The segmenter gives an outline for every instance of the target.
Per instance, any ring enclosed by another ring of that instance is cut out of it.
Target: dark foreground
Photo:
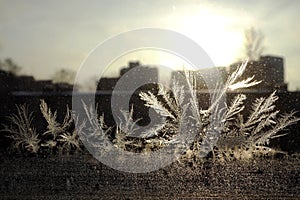
[[[191,164],[183,164],[175,163],[168,167],[155,172],[144,174],[133,174],[116,171],[105,166],[88,156],[69,156],[45,158],[29,157],[17,157],[13,158],[1,156],[0,169],[0,199],[200,199],[204,198],[211,199],[222,199],[226,198],[231,199],[240,199],[251,198],[260,199],[264,198],[269,199],[300,199],[300,163],[298,158],[270,159],[257,159],[247,163],[236,161],[224,164],[216,162],[207,161],[200,163],[196,166]]]

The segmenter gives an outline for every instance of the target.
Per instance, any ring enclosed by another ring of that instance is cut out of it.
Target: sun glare
[[[241,52],[243,44],[243,31],[242,27],[237,27],[237,17],[220,15],[215,12],[213,12],[209,11],[203,11],[187,16],[178,18],[178,21],[176,21],[176,26],[178,30],[198,43],[207,53],[213,61],[216,66],[223,66],[228,65],[235,61],[239,57],[241,56]]]

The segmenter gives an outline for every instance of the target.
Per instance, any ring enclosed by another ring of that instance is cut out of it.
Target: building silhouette
[[[119,77],[115,78],[116,77],[112,78],[104,77],[100,79],[97,86],[97,91],[102,91],[109,92],[113,91],[113,90],[119,79]]]
[[[259,60],[255,61],[248,61],[245,71],[239,79],[238,81],[244,80],[253,76],[256,81],[261,81],[261,83],[252,87],[244,89],[238,89],[238,91],[261,92],[270,92],[275,90],[280,91],[287,91],[287,84],[284,80],[284,60],[282,57],[268,56],[261,56]],[[196,90],[200,92],[204,92],[215,88],[218,83],[224,83],[232,73],[236,70],[238,66],[242,65],[242,62],[239,62],[232,64],[228,67],[218,67],[206,68],[194,71],[176,71],[172,73],[172,77],[171,81],[177,81],[181,84],[185,84],[185,73],[189,73],[188,74],[191,80],[189,81],[194,83]]]
[[[215,89],[220,83],[224,84],[227,79],[228,75],[228,73],[226,67],[215,67],[211,68],[205,68],[198,70],[177,71],[172,72],[171,79],[171,85],[173,81],[177,82],[176,81],[181,85],[186,85],[186,73],[190,78],[190,82],[197,91],[202,92],[206,92],[206,91]]]
[[[112,92],[119,81],[120,81],[122,77],[127,84],[123,84],[121,88],[125,91],[133,89],[125,86],[133,86],[143,82],[147,82],[150,84],[142,85],[139,88],[140,92],[142,90],[155,90],[156,86],[156,84],[158,81],[158,70],[157,68],[144,65],[141,65],[138,61],[136,62],[129,62],[128,66],[121,68],[120,72],[119,77],[114,77],[110,78],[106,77],[100,79],[97,86],[97,91],[108,92]]]
[[[157,84],[158,80],[158,68],[142,65],[138,62],[129,62],[127,66],[121,68],[119,76],[110,78],[106,77],[100,79],[97,85],[97,94],[100,99],[102,107],[100,106],[101,111],[105,113],[108,118],[112,112],[111,101],[112,93],[114,92],[117,98],[123,99],[129,97],[129,103],[128,108],[121,108],[124,109],[134,109],[133,118],[134,120],[138,120],[138,125],[145,125],[149,123],[150,119],[148,113],[149,108],[144,105],[144,101],[140,99],[139,94],[142,92],[146,92],[151,91],[155,96],[158,92]],[[108,122],[113,121],[111,118]]]
[[[247,65],[246,69],[244,73],[239,80],[243,80],[250,77],[254,76],[255,81],[256,80],[261,81],[261,83],[246,90],[256,91],[260,92],[265,91],[267,92],[276,90],[281,91],[287,91],[287,83],[285,83],[284,78],[284,58],[282,57],[272,56],[266,55],[268,56],[262,56],[256,61],[249,61]],[[229,66],[229,74],[236,70],[237,66],[241,65],[242,64],[240,61]]]
[[[259,60],[255,61],[249,61],[244,74],[240,77],[240,81],[253,76],[255,80],[261,81],[261,83],[250,88],[242,89],[242,91],[259,92],[267,92],[276,90],[281,91],[287,91],[287,84],[284,79],[284,58],[275,56],[265,55],[267,56],[261,56]],[[114,89],[121,77],[124,78],[127,84],[122,84],[122,90],[127,91],[133,89],[125,86],[141,83],[146,81],[150,84],[140,86],[139,91],[157,91],[158,73],[158,68],[152,67],[146,65],[142,65],[138,62],[129,62],[127,66],[121,68],[119,76],[110,78],[106,77],[100,79],[97,85],[97,91],[99,91],[111,93]],[[31,76],[18,76],[12,73],[0,69],[0,94],[23,92],[64,92],[73,90],[73,85],[65,83],[53,83],[52,80],[36,80]],[[195,87],[199,92],[214,88],[218,82],[224,83],[230,74],[235,71],[238,66],[242,64],[241,62],[231,64],[229,67],[217,67],[201,69],[196,71],[186,71],[192,79],[191,81],[196,84]],[[185,72],[181,71],[173,71],[171,77],[171,82],[177,80],[181,84],[185,84]]]

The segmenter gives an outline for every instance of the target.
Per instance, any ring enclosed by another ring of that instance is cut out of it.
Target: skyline
[[[107,39],[122,32],[145,27],[162,28],[176,31],[185,35],[199,44],[208,54],[217,66],[225,66],[242,58],[244,30],[250,27],[256,28],[262,32],[265,38],[263,44],[265,48],[263,55],[272,55],[285,57],[285,78],[289,85],[289,91],[300,87],[300,81],[298,77],[300,70],[298,66],[299,58],[300,30],[297,20],[299,16],[298,10],[300,3],[296,1],[262,1],[245,2],[229,1],[193,1],[186,3],[179,1],[155,1],[148,5],[146,1],[135,2],[131,1],[91,1],[87,4],[81,1],[74,1],[62,4],[58,1],[29,1],[25,2],[15,1],[0,1],[0,59],[11,58],[23,68],[22,72],[29,75],[33,75],[38,79],[46,79],[50,77],[61,68],[71,69],[76,71],[92,49]],[[129,60],[139,60],[144,64],[149,64],[150,56],[154,63],[172,64],[169,59],[162,59],[160,55],[153,60],[153,56],[133,55]],[[112,66],[111,76],[129,61],[127,56],[120,59],[121,66]],[[182,63],[173,67],[180,68]],[[94,68],[90,70],[94,72],[98,68]]]
[[[124,90],[128,90],[128,88],[145,81],[149,80],[151,84],[162,84],[168,88],[178,81],[185,85],[185,72],[196,78],[196,90],[200,91],[208,89],[213,89],[214,92],[216,85],[212,86],[214,84],[225,83],[228,78],[237,68],[237,67],[245,64],[249,66],[249,69],[245,68],[243,73],[240,78],[241,83],[230,87],[229,91],[234,91],[246,80],[254,78],[254,82],[258,83],[242,91],[263,92],[269,91],[287,92],[287,84],[284,79],[283,57],[261,56],[257,61],[253,61],[246,63],[235,63],[227,67],[222,67],[194,69],[193,70],[192,65],[190,69],[172,70],[164,66],[148,65],[144,65],[138,61],[134,61],[128,62],[128,65],[122,67],[116,76],[106,76],[109,72],[104,72],[104,75],[97,82],[95,81],[95,86],[78,84],[73,85],[73,82],[65,82],[65,80],[70,79],[67,74],[63,74],[55,80],[37,80],[32,76],[19,76],[13,73],[6,72],[5,70],[0,69],[3,83],[0,92],[16,92],[19,94],[24,94],[27,92],[66,92],[70,91],[83,92],[94,92],[95,90],[108,91],[108,90],[113,91],[116,85],[122,86]],[[211,88],[206,88],[207,84],[211,84]],[[127,84],[124,83],[125,80]]]

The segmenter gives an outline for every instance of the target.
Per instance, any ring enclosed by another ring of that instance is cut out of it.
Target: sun
[[[237,18],[232,16],[226,16],[207,10],[209,11],[203,11],[186,16],[181,16],[173,23],[176,29],[199,44],[204,50],[212,60],[216,66],[226,66],[230,64],[240,57],[243,45],[244,36],[243,35],[242,28],[237,26]]]

